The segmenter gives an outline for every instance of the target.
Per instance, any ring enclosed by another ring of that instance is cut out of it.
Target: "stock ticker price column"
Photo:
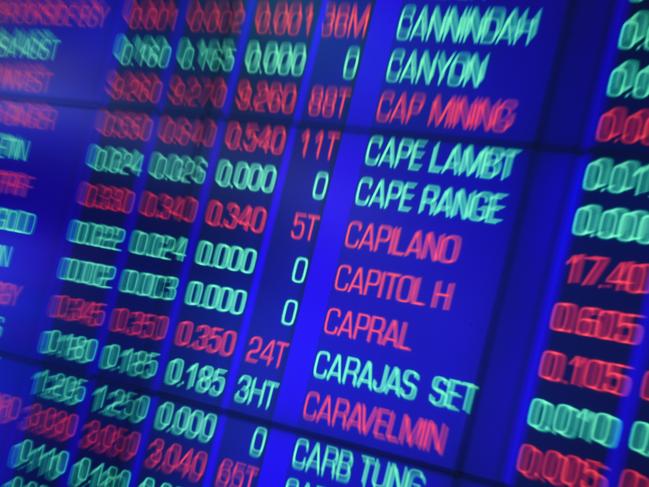
[[[270,416],[274,408],[276,389],[280,387],[285,368],[305,282],[308,276],[323,209],[329,194],[330,180],[336,163],[340,161],[339,149],[343,132],[337,128],[344,124],[354,86],[355,71],[346,67],[345,59],[351,52],[356,65],[360,62],[362,42],[366,34],[372,8],[370,3],[327,2],[320,9],[315,32],[319,36],[309,52],[308,74],[295,118],[298,123],[290,129],[289,142],[283,163],[284,171],[282,180],[278,182],[276,201],[277,209],[264,258],[256,299],[247,328],[247,344],[241,351],[241,364],[233,399],[238,409],[255,411],[261,416]],[[317,68],[327,64],[327,78],[322,77]],[[340,63],[336,65],[331,59],[338,56]],[[339,27],[334,34],[336,19]]]
[[[117,28],[114,36],[109,36],[111,49],[99,55],[112,60],[114,67],[99,85],[105,90],[109,105],[93,113],[94,120],[87,124],[95,130],[86,140],[85,156],[79,158],[83,171],[76,188],[68,193],[73,199],[74,215],[64,224],[66,245],[56,268],[57,285],[45,309],[53,327],[40,333],[36,349],[48,366],[32,375],[32,392],[38,401],[26,412],[28,436],[17,448],[13,468],[27,472],[36,479],[66,478],[69,485],[81,485],[99,480],[127,485],[131,476],[130,465],[144,443],[140,423],[147,417],[152,397],[128,386],[109,384],[103,379],[93,380],[96,375],[121,374],[133,383],[152,378],[157,371],[156,353],[131,346],[136,338],[158,339],[167,331],[164,317],[135,308],[133,315],[124,305],[124,295],[164,299],[174,292],[177,279],[147,272],[148,268],[129,268],[131,254],[156,253],[155,244],[144,245],[141,241],[155,235],[134,228],[137,216],[165,219],[176,217],[182,211],[161,197],[145,190],[146,173],[160,174],[165,155],[150,150],[158,144],[172,145],[155,110],[163,92],[164,76],[171,63],[174,31],[179,15],[178,6],[172,1],[158,7],[133,2],[114,12]],[[125,336],[122,344],[111,342],[110,337],[121,334]],[[127,305],[146,307],[133,298]]]
[[[313,252],[318,237],[323,208],[328,198],[337,197],[328,191],[335,164],[344,163],[339,154],[342,132],[352,95],[358,89],[355,80],[362,54],[363,44],[370,23],[373,6],[371,2],[324,2],[317,7],[313,28],[315,38],[311,44],[300,95],[292,103],[290,110],[294,117],[281,167],[269,221],[272,223],[256,264],[260,266],[254,307],[244,316],[245,338],[235,353],[235,365],[231,371],[235,378],[225,391],[228,406],[245,414],[270,419],[277,406],[277,397],[285,379],[296,373],[285,366],[292,347],[302,347],[301,342],[293,343],[293,337],[306,281],[311,269]],[[228,418],[218,454],[214,485],[232,485],[238,472],[245,472],[246,478],[259,478],[259,485],[280,482],[274,473],[276,466],[286,462],[292,450],[277,446],[281,432],[263,423],[236,420]],[[310,4],[304,4],[304,11],[310,15]],[[292,8],[295,13],[299,7],[292,3]],[[286,485],[297,485],[294,480]]]
[[[649,281],[648,247],[649,243],[649,216],[647,200],[649,193],[649,165],[646,161],[648,138],[647,110],[648,84],[647,28],[649,18],[646,1],[631,1],[626,7],[613,41],[617,44],[614,63],[606,74],[605,108],[598,116],[594,129],[597,145],[582,166],[580,181],[581,193],[569,227],[572,239],[556,301],[544,324],[550,334],[547,344],[536,365],[538,384],[526,414],[528,430],[526,440],[519,449],[516,465],[520,485],[582,485],[630,487],[649,485],[649,430],[647,400],[649,355],[646,336]]]
[[[35,479],[55,480],[67,477],[71,486],[97,482],[129,483],[135,471],[143,466],[142,485],[153,485],[169,476],[194,483],[202,481],[217,420],[216,414],[172,401],[159,401],[149,393],[161,382],[177,396],[195,394],[212,405],[225,386],[224,370],[209,364],[185,363],[180,358],[168,358],[170,345],[228,358],[237,342],[237,332],[210,325],[212,312],[240,315],[246,300],[226,286],[228,273],[249,272],[252,247],[231,242],[231,232],[238,229],[255,238],[263,233],[269,209],[243,197],[259,191],[267,201],[278,176],[276,165],[222,158],[208,168],[207,159],[216,160],[222,146],[215,144],[219,126],[225,134],[224,151],[251,155],[261,160],[275,155],[279,166],[287,142],[288,124],[265,124],[260,128],[253,122],[214,123],[228,98],[228,74],[234,70],[237,38],[247,14],[242,3],[184,2],[182,6],[172,2],[128,2],[121,11],[111,47],[115,65],[102,84],[111,104],[80,125],[94,128],[98,135],[79,138],[96,141],[88,144],[79,185],[64,192],[75,198],[78,208],[66,224],[65,247],[54,273],[60,283],[45,306],[53,327],[39,334],[36,353],[49,367],[32,374],[32,394],[45,405],[33,404],[21,412],[29,418],[28,439],[16,446],[15,469]],[[261,57],[258,40],[252,41],[242,62],[249,73],[259,74],[260,67],[279,77],[301,78],[308,54],[304,42],[297,42],[297,55],[285,54],[286,41],[279,44],[270,38]],[[257,34],[268,35],[268,21],[279,36],[294,31],[285,2],[259,2],[255,17]],[[331,131],[323,152],[325,132],[303,133],[302,160],[310,150],[328,166],[334,157],[339,132]],[[274,111],[277,92],[273,83],[270,95],[261,79],[261,93],[252,98],[243,85],[238,85],[236,107],[249,103],[257,112],[266,103]],[[185,260],[186,254],[213,279],[215,270],[226,271],[218,284],[189,279],[186,290],[179,276],[192,275]],[[196,442],[188,442],[186,411],[201,419],[202,433]],[[314,178],[314,202],[323,200],[328,186],[328,173],[319,170]],[[187,306],[204,309],[187,320],[175,321],[179,306],[170,304],[180,295]],[[316,86],[312,98],[319,99],[325,117],[329,117],[331,93]],[[312,37],[313,3],[305,6],[304,30]],[[336,8],[324,16],[325,37],[332,37]],[[211,237],[191,246],[188,237],[202,234],[205,228],[217,230]],[[348,16],[344,5],[337,24],[347,28]],[[350,92],[346,91],[336,120],[341,120]],[[370,15],[366,7],[362,25],[354,30],[364,32]],[[356,45],[351,60],[358,64],[360,52]],[[297,93],[290,93],[287,101],[295,106]],[[214,194],[202,183],[214,180]],[[230,191],[238,197],[222,206]],[[42,425],[56,415],[56,427]],[[292,2],[290,15],[294,20],[296,3]],[[219,483],[227,484],[219,467]],[[144,441],[152,427],[152,441]],[[286,62],[296,65],[285,72]],[[212,116],[200,116],[206,108]]]
[[[210,483],[215,460],[211,452],[221,441],[215,409],[226,387],[228,368],[218,366],[222,360],[227,364],[237,342],[238,328],[227,324],[227,317],[238,318],[247,306],[247,290],[241,289],[240,273],[248,274],[253,247],[265,230],[268,201],[278,170],[273,165],[242,161],[237,153],[254,153],[261,161],[270,154],[280,156],[286,141],[286,128],[273,131],[268,123],[258,131],[248,124],[244,136],[240,123],[217,123],[216,118],[229,111],[226,105],[236,80],[237,56],[247,39],[240,36],[251,13],[248,5],[237,2],[190,2],[180,9],[185,22],[183,37],[175,31],[176,65],[169,84],[168,102],[157,124],[157,144],[171,147],[175,152],[153,150],[148,165],[148,177],[138,191],[142,220],[131,233],[129,252],[142,258],[142,268],[120,267],[134,276],[130,283],[120,280],[120,292],[167,303],[166,315],[160,302],[136,300],[140,309],[114,308],[125,315],[112,330],[132,338],[164,343],[153,351],[124,347],[124,337],[104,347],[98,368],[147,381],[143,387],[168,393],[159,399],[140,392],[126,391],[131,411],[138,411],[139,432],[149,439],[136,446],[129,442],[129,458],[134,461],[130,471],[138,485],[151,486],[168,481],[182,483]],[[102,387],[94,391],[112,400],[119,391]],[[91,406],[100,416],[115,409],[103,403]],[[160,274],[166,264],[145,259],[171,260],[166,274]],[[181,189],[183,183],[190,193],[178,194],[169,188]],[[137,406],[145,399],[151,415]],[[178,355],[178,350],[190,353],[188,362]],[[98,438],[107,427],[99,424]],[[183,234],[176,233],[184,222]],[[188,119],[189,108],[196,108]],[[243,58],[238,56],[240,70]]]
[[[216,309],[222,319],[210,321],[214,339],[201,348],[195,331],[179,333],[173,345],[209,362],[231,357],[229,369],[222,372],[224,389],[219,400],[204,399],[252,416],[252,421],[241,421],[221,416],[223,428],[211,454],[215,470],[205,475],[214,479],[214,485],[234,485],[242,475],[249,484],[257,480],[265,457],[267,440],[274,435],[269,426],[254,424],[254,416],[271,417],[283,376],[304,283],[308,274],[312,250],[317,237],[320,215],[328,192],[330,175],[336,159],[342,131],[335,128],[344,122],[371,10],[371,5],[345,2],[261,2],[257,4],[234,101],[233,116],[227,119],[223,155],[218,160],[215,175],[215,198],[210,199],[212,230],[204,229],[198,245],[205,249],[199,263],[210,260],[209,278],[220,277],[219,283],[250,282],[241,308],[230,314],[240,315],[239,324],[228,328],[226,311]],[[258,49],[277,49],[284,51],[280,58],[283,64],[273,67],[269,57],[259,66]],[[215,237],[237,241],[229,265],[223,265],[221,244]],[[327,62],[327,79],[320,76],[316,67]],[[313,129],[309,125],[316,118],[322,118],[323,128]],[[344,61],[348,50],[354,66],[345,70]],[[329,64],[333,54],[341,57],[340,66]],[[241,211],[239,218],[232,216],[233,211]],[[188,308],[182,316],[193,316]],[[334,34],[336,18],[340,29]],[[349,26],[359,23],[352,31]]]
[[[199,283],[185,279],[194,260],[207,267],[209,257],[201,242],[196,245],[197,230],[203,226],[208,194],[213,187],[214,170],[223,130],[219,122],[228,96],[240,36],[248,11],[245,2],[236,1],[219,3],[192,1],[172,3],[145,2],[142,14],[131,9],[128,16],[129,26],[135,22],[139,27],[130,30],[127,42],[157,42],[160,71],[137,70],[118,74],[125,78],[124,86],[137,88],[131,101],[137,110],[138,96],[149,96],[150,104],[158,109],[153,116],[153,128],[143,155],[143,180],[137,188],[137,215],[130,224],[117,295],[113,299],[109,333],[98,362],[103,382],[98,383],[93,395],[99,399],[90,408],[99,422],[122,420],[121,426],[137,430],[144,439],[130,451],[132,483],[152,487],[168,480],[179,483],[200,484],[208,468],[210,447],[215,435],[218,417],[212,409],[185,403],[190,391],[215,397],[222,377],[218,367],[207,364],[187,364],[186,381],[175,381],[174,396],[158,397],[155,392],[171,382],[180,360],[169,358],[170,347],[187,335],[191,321],[177,319],[180,309]],[[214,330],[204,324],[209,319],[198,312],[197,341],[213,350]],[[125,389],[128,405],[118,409],[122,415],[115,418],[113,405],[116,397],[122,397],[124,380],[137,387]],[[219,297],[211,288],[206,295],[203,315],[212,313]],[[158,8],[158,21],[167,20],[162,26],[149,27],[142,19],[150,18]],[[232,245],[227,240],[219,245],[219,259],[230,256]],[[122,411],[137,411],[137,418],[130,418]],[[146,76],[152,76],[154,88],[149,89]]]
[[[232,83],[227,118],[221,125],[222,140],[210,156],[209,191],[201,222],[197,229],[198,239],[188,272],[188,282],[181,306],[162,386],[163,390],[182,394],[210,404],[223,404],[227,385],[237,383],[229,368],[236,366],[238,349],[249,340],[245,328],[246,318],[255,305],[255,282],[263,267],[264,243],[272,230],[274,209],[286,168],[284,161],[291,153],[291,122],[309,55],[309,45],[315,35],[314,3],[262,2],[252,3],[247,14],[245,28],[248,35],[241,42],[236,65],[238,76]],[[196,389],[187,378],[197,367],[199,376],[209,375],[209,387]]]
[[[195,212],[188,224],[182,247],[182,262],[173,275],[179,279],[178,293],[168,308],[169,327],[160,349],[159,368],[151,387],[164,393],[153,400],[151,414],[143,428],[150,430],[150,438],[141,449],[134,471],[134,484],[145,486],[180,484],[211,485],[211,473],[214,463],[211,451],[219,443],[223,417],[216,408],[225,387],[229,358],[237,341],[237,328],[227,323],[230,316],[235,318],[246,301],[237,281],[229,281],[228,277],[245,265],[251,249],[234,238],[231,231],[240,223],[249,230],[251,216],[244,198],[236,213],[234,201],[225,209],[223,187],[231,187],[233,177],[242,190],[250,181],[251,166],[245,162],[237,163],[236,175],[233,175],[234,165],[223,157],[223,140],[227,132],[224,118],[229,111],[246,39],[246,27],[255,3],[236,1],[224,2],[187,2],[184,31],[178,41],[176,55],[178,65],[170,80],[166,109],[175,127],[167,133],[194,155],[180,164],[171,156],[161,172],[162,179],[189,183],[187,196],[195,202]],[[257,164],[253,164],[252,171],[257,177]],[[224,220],[235,226],[225,228]],[[177,227],[171,223],[169,231]]]

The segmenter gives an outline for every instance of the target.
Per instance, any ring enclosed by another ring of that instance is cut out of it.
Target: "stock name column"
[[[15,198],[22,197],[23,210],[3,208],[3,231],[12,230],[16,237],[9,240],[8,269],[3,269],[11,277],[3,285],[4,306],[12,311],[6,314],[8,329],[1,346],[3,353],[16,356],[17,360],[33,360],[34,356],[40,357],[45,364],[35,368],[26,365],[14,367],[3,360],[3,381],[10,383],[20,376],[27,389],[33,385],[31,393],[23,396],[22,407],[14,424],[26,439],[13,444],[7,466],[17,471],[11,482],[17,486],[30,479],[53,481],[62,476],[68,468],[71,450],[64,445],[77,431],[79,416],[73,410],[78,401],[69,395],[84,394],[85,389],[76,389],[77,378],[61,372],[55,362],[60,358],[80,357],[84,352],[77,346],[89,343],[82,338],[75,342],[63,339],[56,347],[56,352],[44,348],[43,337],[48,337],[49,320],[46,316],[52,283],[43,283],[43,273],[55,275],[65,236],[65,215],[69,214],[80,172],[78,166],[69,166],[70,159],[82,160],[86,142],[92,135],[93,112],[41,103],[23,102],[10,102],[14,128],[23,127],[15,142],[27,141],[25,154],[29,161],[20,162],[20,171],[3,170],[3,186]],[[51,148],[55,143],[64,150],[52,156]],[[33,374],[22,374],[22,367],[33,370]],[[10,287],[9,282],[21,283],[16,288]],[[63,371],[72,368],[63,364]],[[83,129],[73,128],[82,123]]]
[[[91,101],[96,102],[101,100],[103,76],[111,58],[105,54],[110,50],[110,31],[114,17],[114,8],[111,3],[104,0],[55,0],[48,2],[33,0],[14,1],[3,0],[0,5],[0,92],[8,97],[82,102]],[[93,60],[93,69],[87,69],[88,60]]]
[[[23,199],[29,211],[3,211],[3,230],[24,237],[3,248],[9,272],[21,275],[20,293],[13,294],[25,298],[22,309],[17,309],[15,325],[5,337],[10,339],[1,347],[10,353],[32,356],[44,351],[38,334],[47,322],[45,317],[50,286],[44,285],[43,275],[55,275],[65,231],[65,216],[74,200],[77,180],[87,141],[91,137],[93,111],[56,105],[58,101],[77,103],[97,102],[100,98],[97,80],[105,75],[103,60],[109,57],[108,43],[112,8],[103,1],[60,2],[56,8],[48,8],[40,2],[0,2],[1,35],[0,90],[14,101],[2,100],[1,124],[20,133],[13,135],[3,132],[3,157],[10,165],[2,170],[2,196]],[[80,416],[73,410],[85,393],[84,380],[47,368],[13,364],[3,359],[3,382],[20,384],[23,391],[21,402],[14,396],[3,396],[3,422],[17,429],[11,433],[3,433],[3,445],[9,452],[3,477],[10,486],[35,485],[59,481],[69,469],[73,449],[67,442],[78,430]],[[89,45],[103,58],[91,75],[67,80],[66,69],[83,70],[89,56]],[[66,354],[79,343],[60,343],[59,356]],[[60,151],[51,153],[54,145]]]
[[[369,36],[361,66],[364,91],[372,97],[369,103],[354,100],[348,121],[355,129],[343,134],[336,167],[331,182],[335,198],[328,197],[320,226],[329,240],[317,243],[304,302],[307,311],[298,318],[288,368],[309,364],[308,370],[293,369],[283,380],[301,399],[297,405],[284,403],[302,428],[359,445],[359,451],[318,472],[319,482],[346,484],[357,478],[361,485],[389,485],[430,480],[425,466],[436,466],[448,472],[461,463],[465,427],[480,397],[479,375],[514,229],[532,154],[516,145],[534,140],[565,5],[534,2],[521,8],[512,3],[497,6],[481,3],[389,3],[389,15],[382,16],[381,40]],[[302,463],[304,438],[294,444],[293,475],[302,482],[308,474]],[[522,62],[528,69],[511,71],[512,62]],[[323,444],[311,442],[313,456]],[[300,362],[290,363],[296,351]]]
[[[649,144],[647,99],[649,95],[648,40],[649,12],[645,1],[630,1],[622,27],[612,35],[617,48],[615,65],[606,76],[606,110],[598,116],[595,132],[597,145],[582,166],[580,202],[572,217],[571,231],[572,241],[558,297],[545,324],[549,328],[550,338],[537,366],[539,384],[527,411],[527,442],[520,446],[517,459],[518,485],[547,484],[562,486],[582,485],[632,487],[649,485],[649,424],[647,420],[647,373],[646,304],[649,291],[649,264],[647,260],[649,241],[649,216],[647,200],[649,193],[649,165],[646,161],[646,148]]]
[[[54,188],[63,188],[69,196],[74,190],[76,170],[62,171],[58,165],[65,163],[66,156],[82,158],[84,142],[77,139],[90,136],[90,130],[67,131],[69,123],[92,123],[92,113],[59,107],[44,103],[1,101],[2,111],[0,125],[13,133],[1,132],[5,142],[4,167],[0,174],[0,222],[0,246],[2,255],[0,323],[3,327],[0,345],[4,353],[20,356],[34,356],[40,330],[46,328],[45,312],[48,288],[41,279],[43,270],[55,273],[60,246],[47,244],[49,239],[63,240],[60,217],[71,204],[70,198],[57,198]],[[61,443],[66,440],[70,428],[76,428],[77,415],[61,412],[54,422],[51,415],[59,412],[49,401],[57,395],[36,397],[28,394],[34,375],[43,372],[29,365],[2,358],[2,392],[10,391],[12,383],[19,384],[24,394],[2,394],[3,418],[0,423],[16,428],[11,432],[3,432],[3,445],[10,453],[5,456],[7,468],[2,471],[13,485],[19,486],[31,478],[53,481],[62,475],[69,461],[69,452]],[[51,158],[48,148],[58,140],[68,153]],[[36,431],[33,440],[22,439]]]

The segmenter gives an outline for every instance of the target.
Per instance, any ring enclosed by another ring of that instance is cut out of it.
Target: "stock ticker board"
[[[649,0],[0,0],[0,486],[168,487],[483,486],[649,487],[649,35]]]

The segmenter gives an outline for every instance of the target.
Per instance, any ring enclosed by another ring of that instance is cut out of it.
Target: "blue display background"
[[[297,437],[354,451],[355,467],[348,485],[361,485],[363,454],[423,471],[430,486],[513,484],[515,480],[515,461],[524,433],[528,402],[537,392],[536,363],[548,340],[547,321],[569,248],[571,218],[578,204],[583,166],[598,154],[592,135],[602,107],[607,76],[614,65],[616,36],[629,5],[623,0],[528,1],[523,7],[544,10],[539,33],[529,47],[477,47],[471,51],[492,54],[487,77],[478,91],[404,87],[406,91],[424,90],[432,97],[437,93],[519,99],[516,125],[504,135],[428,129],[420,118],[407,126],[375,124],[375,107],[383,89],[399,89],[384,83],[384,66],[397,43],[394,34],[403,4],[414,2],[376,0],[350,105],[342,121],[307,116],[308,90],[315,84],[338,83],[346,45],[320,37],[320,27],[306,42],[310,50],[295,114],[284,118],[289,133],[285,153],[277,158],[258,151],[249,157],[277,167],[278,181],[274,195],[247,195],[213,186],[216,164],[221,157],[241,158],[226,148],[222,138],[230,119],[256,120],[255,116],[238,114],[233,105],[238,78],[245,69],[241,54],[228,78],[229,95],[223,111],[196,111],[187,115],[218,122],[217,143],[210,149],[187,149],[191,155],[203,155],[209,162],[205,184],[183,192],[198,198],[201,216],[210,198],[225,198],[269,208],[268,230],[261,236],[236,236],[204,226],[201,220],[174,228],[191,242],[184,263],[162,264],[123,253],[109,257],[119,270],[130,267],[181,277],[177,301],[150,304],[148,311],[171,315],[173,324],[184,318],[239,330],[241,339],[231,360],[211,359],[210,364],[229,368],[228,385],[218,401],[162,384],[162,375],[169,359],[182,357],[189,361],[206,360],[196,352],[173,349],[173,332],[151,350],[160,353],[160,372],[149,384],[100,370],[95,362],[84,367],[56,364],[56,368],[88,377],[91,388],[101,382],[153,394],[152,411],[164,400],[176,400],[220,414],[215,439],[205,447],[211,460],[202,484],[210,486],[223,458],[249,458],[249,440],[259,426],[269,431],[257,485],[277,485],[292,476],[315,485],[333,480],[323,475],[296,471],[293,450]],[[102,31],[51,29],[63,40],[51,90],[36,100],[58,107],[59,117],[53,133],[1,125],[1,130],[28,138],[33,143],[29,162],[2,161],[2,168],[28,172],[36,178],[32,195],[24,201],[0,196],[1,206],[19,206],[38,215],[37,233],[29,237],[3,232],[1,242],[18,249],[10,268],[1,270],[2,279],[26,286],[19,306],[0,312],[5,319],[0,344],[0,391],[29,400],[31,375],[42,366],[53,366],[36,351],[39,334],[53,325],[45,313],[49,296],[67,288],[54,278],[59,258],[72,251],[65,239],[66,223],[80,213],[73,200],[80,179],[92,177],[84,162],[88,145],[100,139],[93,128],[98,109],[109,104],[103,85],[108,71],[117,65],[111,51],[114,37],[126,28],[116,5]],[[301,416],[308,389],[341,396],[448,423],[451,433],[444,458],[307,423]],[[365,149],[372,134],[422,137],[450,148],[455,144],[494,145],[521,148],[511,179],[501,182],[365,167]],[[353,198],[359,178],[365,175],[416,180],[419,185],[434,184],[508,192],[502,223],[493,226],[355,207]],[[260,378],[281,382],[276,402],[270,410],[251,410],[234,402],[237,376],[260,373],[243,360],[249,336],[265,334],[267,322],[277,327],[280,307],[287,296],[287,272],[296,251],[311,258],[308,279],[299,293],[300,307],[294,327],[267,333],[292,342],[285,365]],[[344,250],[343,241],[348,222],[355,219],[463,235],[464,245],[459,263],[447,266]],[[339,263],[423,275],[427,296],[435,279],[458,282],[452,311],[421,309],[334,292],[333,283]],[[378,366],[387,363],[415,369],[421,374],[417,399],[410,403],[312,379],[312,368],[317,350],[360,356]],[[397,352],[323,335],[322,325],[329,306],[366,311],[409,321],[412,352]],[[259,265],[252,275],[244,277],[192,266],[191,257],[200,238],[259,247]],[[331,175],[327,199],[314,205],[307,182],[322,165],[300,157],[300,129],[307,127],[341,130],[342,140],[327,168]],[[237,319],[182,305],[183,291],[191,278],[250,290],[247,311]],[[430,379],[437,375],[472,382],[481,387],[471,416],[433,408],[425,402]],[[295,210],[323,213],[315,241],[296,250],[288,238]],[[162,483],[164,475],[143,469],[146,440],[157,435],[150,416],[142,424],[142,450],[131,463],[134,482],[154,475]],[[136,213],[112,222],[127,228],[168,231],[164,224],[138,220]],[[129,183],[138,194],[144,190],[173,192],[178,189],[144,176]],[[138,307],[138,300],[112,291],[88,294],[116,306]],[[2,428],[1,460],[24,433],[13,428]],[[637,385],[648,356],[646,345],[633,355]],[[177,112],[165,100],[151,108],[157,128],[162,116]],[[136,346],[138,342],[98,331],[100,342]],[[250,15],[236,43],[242,55],[253,29]],[[620,406],[620,416],[630,423],[639,409],[630,399]],[[137,146],[148,158],[153,150],[170,148],[151,142]],[[613,453],[610,462],[619,471],[626,460],[624,453]],[[83,419],[89,417],[89,396],[76,408]],[[325,16],[325,2],[316,2],[317,26]],[[92,259],[97,251],[85,248],[74,255]],[[12,472],[1,466],[0,480],[10,479]],[[524,8],[516,1],[502,1],[499,5]],[[161,75],[167,81],[174,73],[173,65]],[[6,92],[4,98],[22,100],[26,97]],[[173,44],[184,34],[180,21]],[[452,51],[460,48],[449,44],[434,47]],[[183,1],[179,10],[186,12],[190,2]]]

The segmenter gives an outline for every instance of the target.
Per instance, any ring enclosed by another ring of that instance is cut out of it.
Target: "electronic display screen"
[[[0,0],[0,487],[140,487],[422,487],[539,486],[588,487],[649,487],[649,26],[648,0]]]

